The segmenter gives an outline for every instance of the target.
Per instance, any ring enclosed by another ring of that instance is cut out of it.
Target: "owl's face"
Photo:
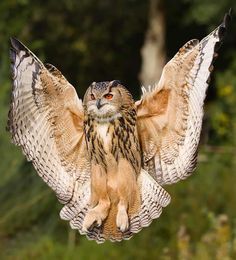
[[[88,89],[85,94],[83,103],[86,112],[90,117],[94,118],[99,121],[105,120],[110,121],[116,118],[121,117],[121,108],[128,103],[132,104],[133,100],[131,95],[128,90],[123,87],[119,81],[115,80],[110,82],[109,81],[103,82],[93,82]]]

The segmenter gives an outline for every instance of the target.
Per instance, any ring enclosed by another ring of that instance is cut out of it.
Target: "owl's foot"
[[[110,204],[106,203],[105,204],[99,203],[97,206],[89,210],[84,219],[83,226],[83,231],[87,231],[94,225],[99,226],[97,227],[101,226],[103,220],[107,217]]]
[[[126,209],[127,208],[123,205],[118,205],[118,211],[116,219],[116,224],[118,228],[121,232],[126,232],[124,231],[128,230],[129,226],[129,222],[128,215]]]

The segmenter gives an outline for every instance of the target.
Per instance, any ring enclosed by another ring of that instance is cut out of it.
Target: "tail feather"
[[[72,229],[78,229],[81,235],[87,234],[82,230],[82,226],[84,218],[88,210],[89,205],[90,193],[90,181],[88,181],[82,185],[76,186],[75,189],[74,195],[70,203],[67,204],[61,209],[60,214],[61,219],[65,220],[70,221],[70,225]]]
[[[141,173],[138,179],[139,187],[140,185],[142,203],[141,204],[141,208],[138,214],[132,218],[131,217],[130,226],[130,231],[133,233],[138,233],[143,227],[147,227],[151,224],[152,220],[157,218],[161,215],[162,211],[162,208],[167,206],[170,202],[171,199],[169,194],[149,175],[146,171],[142,169]]]
[[[60,217],[65,220],[70,221],[71,228],[79,230],[80,234],[86,234],[87,238],[91,240],[96,240],[97,243],[102,243],[106,240],[109,240],[113,242],[130,239],[134,234],[139,232],[141,229],[150,225],[152,221],[160,216],[162,212],[162,208],[167,206],[170,202],[171,199],[169,194],[144,170],[142,169],[138,179],[138,184],[140,189],[141,205],[137,213],[135,214],[131,213],[129,214],[130,220],[130,226],[128,230],[124,232],[119,231],[116,226],[117,205],[113,204],[112,205],[108,216],[100,227],[94,225],[90,230],[86,232],[82,230],[83,221],[88,209],[90,194],[90,183],[89,181],[81,187],[77,187],[78,192],[74,199],[68,204],[63,207],[60,213]]]

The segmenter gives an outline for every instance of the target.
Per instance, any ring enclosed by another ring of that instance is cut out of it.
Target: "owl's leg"
[[[91,191],[90,208],[87,213],[84,219],[83,226],[83,230],[88,230],[92,225],[96,223],[96,225],[100,226],[101,225],[103,220],[107,217],[109,211],[110,205],[110,201],[107,190],[107,178],[106,173],[103,167],[97,164],[96,165],[92,165],[91,170]]]
[[[127,230],[129,227],[129,219],[128,215],[127,210],[130,205],[131,201],[133,201],[133,196],[137,193],[133,191],[137,185],[134,169],[126,159],[120,159],[118,166],[118,170],[117,179],[118,183],[117,188],[119,200],[116,220],[116,224],[119,229],[123,232]]]
[[[126,201],[123,198],[119,201],[118,208],[116,219],[116,224],[119,230],[122,232],[126,231],[129,227],[129,217],[128,219],[127,209],[128,205]]]

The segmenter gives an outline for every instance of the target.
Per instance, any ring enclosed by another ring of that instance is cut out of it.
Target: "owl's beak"
[[[99,99],[96,101],[96,105],[99,110],[102,106],[101,101],[101,99]]]

